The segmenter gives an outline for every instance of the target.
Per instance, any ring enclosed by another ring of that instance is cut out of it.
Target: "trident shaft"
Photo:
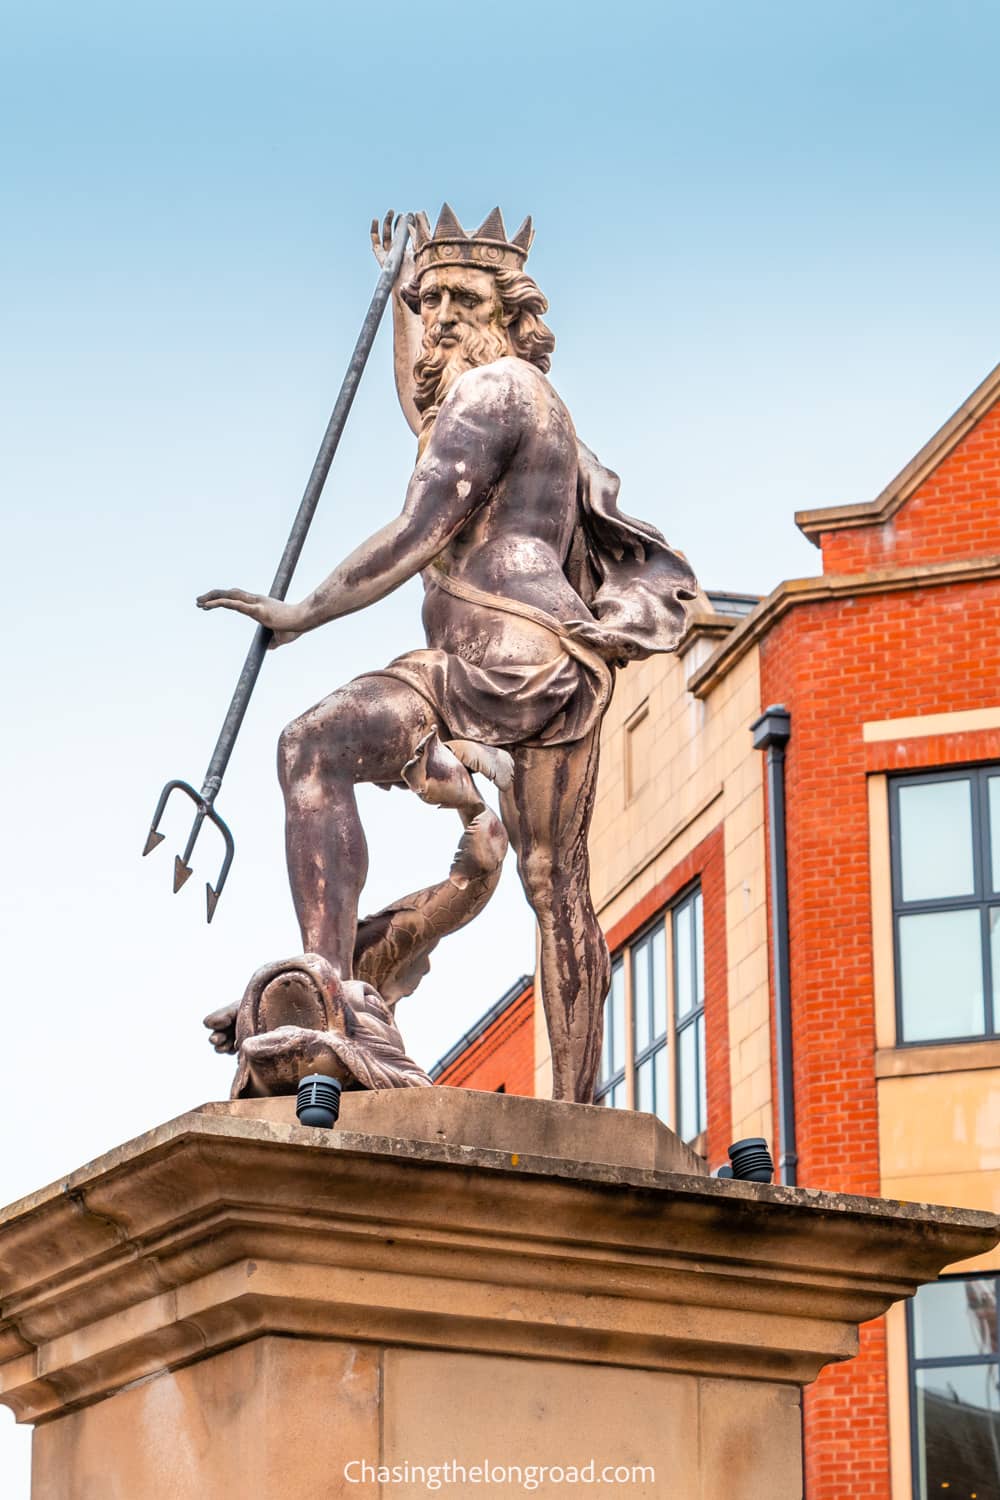
[[[157,830],[171,794],[176,790],[188,796],[196,806],[195,818],[182,855],[175,856],[173,890],[178,892],[193,872],[190,863],[197,838],[206,819],[217,827],[225,844],[224,858],[215,887],[206,881],[207,920],[211,922],[233,860],[235,848],[232,832],[213,806],[266,654],[272,631],[258,624],[208,766],[200,791],[181,779],[168,781],[160,794],[143,851],[146,856],[166,838]],[[399,220],[283,553],[269,592],[271,597],[284,600],[302,550],[386,306],[402,262],[410,232],[410,220],[404,215]]]

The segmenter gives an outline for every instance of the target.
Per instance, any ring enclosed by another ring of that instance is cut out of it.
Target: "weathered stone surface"
[[[536,1099],[473,1090],[436,1088],[424,1090],[351,1091],[342,1097],[338,1131],[486,1149],[524,1156],[540,1156],[582,1163],[596,1162],[708,1176],[706,1163],[653,1115],[549,1101],[541,1109]],[[295,1098],[277,1097],[202,1106],[208,1111],[296,1125]]]
[[[140,1137],[0,1213],[0,1400],[37,1427],[32,1500],[226,1500],[243,1493],[270,1500],[296,1493],[379,1495],[378,1464],[646,1465],[653,1474],[626,1487],[635,1496],[690,1495],[702,1500],[800,1500],[799,1385],[856,1349],[856,1327],[950,1263],[994,1244],[1000,1231],[996,1216],[713,1179],[662,1168],[690,1157],[654,1120],[591,1108],[444,1089],[345,1095],[342,1123],[331,1131],[303,1129],[280,1116],[292,1103],[276,1099],[203,1106]],[[391,1488],[402,1496],[428,1492],[420,1478]],[[549,1476],[534,1493],[556,1496],[566,1487]]]
[[[378,1464],[380,1353],[375,1347],[265,1336],[129,1387],[109,1399],[43,1424],[34,1435],[31,1500],[231,1500],[238,1496],[275,1500],[294,1495],[341,1496],[344,1463],[352,1459]],[[346,1492],[361,1497],[379,1496],[379,1487],[358,1485]]]
[[[586,1361],[643,1368],[802,1382],[855,1350],[855,1328],[949,1263],[985,1249],[999,1238],[995,1216],[725,1181],[637,1166],[543,1154],[558,1147],[567,1105],[432,1090],[436,1140],[385,1133],[404,1093],[347,1102],[344,1127],[327,1132],[238,1115],[231,1107],[210,1106],[163,1125],[5,1211],[0,1218],[0,1397],[23,1419],[37,1420],[101,1398],[130,1382],[267,1333]],[[626,1126],[619,1117],[580,1111],[581,1131],[597,1131],[587,1149],[595,1158],[622,1153],[598,1139],[601,1120],[612,1134]],[[461,1142],[477,1111],[483,1116],[472,1134],[504,1141],[508,1149]],[[405,1091],[408,1108],[422,1107],[421,1091]],[[536,1149],[512,1151],[522,1139]]]

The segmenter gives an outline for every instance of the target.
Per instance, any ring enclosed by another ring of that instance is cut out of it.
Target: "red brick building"
[[[677,656],[636,664],[623,673],[604,730],[602,770],[591,846],[595,897],[615,963],[599,1094],[604,1104],[652,1109],[718,1166],[731,1139],[764,1134],[799,1185],[1000,1210],[1000,366],[873,502],[799,513],[797,523],[822,551],[822,574],[781,584],[767,599],[706,595]],[[1000,1497],[1000,1372],[997,1325],[998,1252],[966,1265],[863,1331],[858,1358],[827,1371],[805,1395],[806,1493],[810,1500],[925,1500],[932,1495]],[[531,987],[522,981],[442,1063],[438,1081],[545,1094],[550,1080],[544,1026]],[[756,730],[778,729],[770,772],[750,730],[770,704],[787,709]],[[781,1037],[784,1001],[791,1037]]]
[[[498,1001],[438,1062],[430,1072],[435,1083],[494,1092],[498,1091],[528,1096],[534,1095],[535,1039],[534,986],[531,976],[521,976]]]

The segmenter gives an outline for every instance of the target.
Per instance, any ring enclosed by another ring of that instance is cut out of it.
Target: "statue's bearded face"
[[[423,410],[439,406],[451,384],[466,370],[492,361],[512,353],[503,304],[492,273],[474,267],[430,268],[419,282],[419,312],[423,326],[423,342],[421,354],[414,371],[417,383],[417,404]]]

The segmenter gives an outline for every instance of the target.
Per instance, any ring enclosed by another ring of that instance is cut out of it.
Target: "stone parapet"
[[[204,1106],[156,1128],[0,1214],[0,1398],[22,1420],[37,1423],[35,1500],[82,1496],[65,1469],[88,1436],[134,1403],[139,1381],[149,1403],[183,1387],[194,1404],[212,1400],[201,1386],[225,1378],[247,1393],[240,1410],[249,1424],[270,1380],[272,1413],[289,1408],[293,1365],[323,1423],[323,1400],[316,1370],[360,1371],[404,1350],[426,1391],[439,1359],[442,1391],[463,1383],[461,1355],[487,1358],[496,1379],[516,1373],[523,1390],[544,1386],[553,1363],[689,1376],[700,1391],[705,1380],[798,1387],[857,1348],[856,1328],[953,1262],[988,1249],[1000,1235],[994,1215],[712,1179],[700,1171],[665,1170],[659,1162],[687,1163],[686,1149],[650,1117],[454,1090],[405,1090],[346,1097],[339,1127],[326,1132],[292,1124],[290,1100]],[[188,1489],[156,1488],[144,1469],[146,1489],[105,1489],[108,1498],[188,1495]],[[376,1402],[364,1422],[385,1423],[387,1407]],[[229,1494],[222,1480],[191,1495]],[[59,1452],[63,1478],[46,1480]],[[367,1426],[363,1445],[383,1451]],[[263,1340],[255,1355],[233,1352]]]

